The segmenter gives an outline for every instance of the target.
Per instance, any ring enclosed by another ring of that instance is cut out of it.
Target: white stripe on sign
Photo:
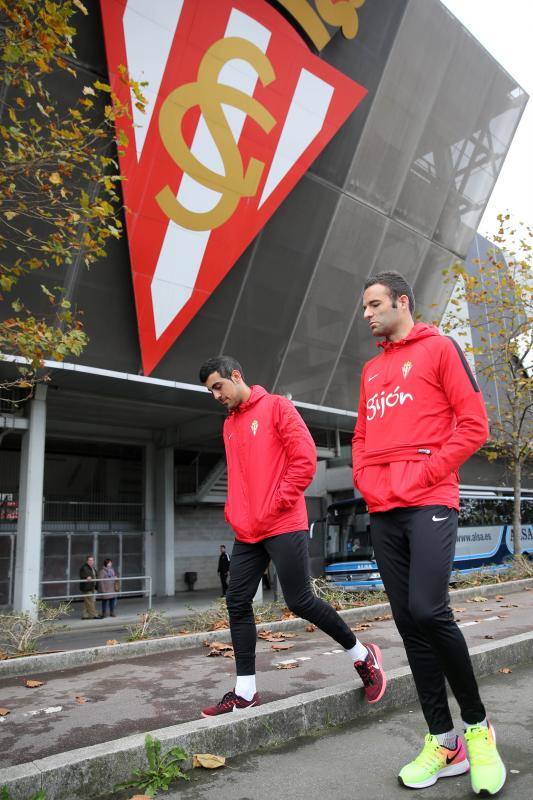
[[[131,91],[134,130],[137,158],[139,163],[167,61],[182,10],[183,0],[128,0],[123,19],[123,26],[129,74],[139,81],[145,81],[149,84],[141,89],[149,101],[144,114],[135,106],[136,98]]]

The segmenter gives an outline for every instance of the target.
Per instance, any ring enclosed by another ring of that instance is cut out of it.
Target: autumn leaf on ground
[[[228,658],[235,659],[235,655],[233,651],[226,651],[222,653],[223,657]]]
[[[509,667],[504,667],[500,669],[499,672],[505,674],[510,674],[512,673],[512,669],[508,668]]]
[[[461,613],[466,611],[468,609],[464,608],[456,607],[458,608],[452,608],[452,611],[455,613]]]
[[[490,634],[488,634],[483,638],[488,639],[495,639],[495,636]]]
[[[314,624],[308,624],[310,625],[306,626],[305,631],[310,633],[315,632],[317,628],[316,627]]]
[[[213,630],[227,629],[230,625],[228,623],[222,620],[219,620],[212,625],[210,629]]]
[[[89,702],[87,698],[85,696],[81,695],[76,695],[75,698],[77,704],[84,704],[88,702]]]
[[[383,615],[379,615],[374,617],[373,620],[376,621],[382,621],[391,620],[392,618],[392,614],[385,614]]]
[[[370,623],[360,623],[351,628],[352,631],[357,632],[361,632],[367,630],[372,627]]]
[[[209,769],[216,769],[225,765],[226,761],[225,757],[209,754],[193,754],[192,766],[195,768],[201,767]]]
[[[0,716],[4,717],[11,713],[9,709],[0,707]]]
[[[215,642],[213,642],[209,645],[211,649],[222,652],[227,651],[231,651],[233,650],[233,646],[231,644],[227,643]]]
[[[299,662],[293,661],[295,662],[290,662],[280,663],[275,665],[277,670],[278,669],[293,669],[299,667]]]
[[[268,639],[269,636],[272,636],[272,631],[270,630],[265,630],[263,631],[259,631],[257,635],[259,639]]]
[[[297,615],[287,609],[286,608],[283,612],[283,618],[286,619],[292,618],[296,618]]]
[[[496,601],[501,601],[505,599],[505,596],[501,595],[496,595],[495,598]]]
[[[42,681],[35,680],[29,679],[25,679],[24,684],[27,688],[36,688],[43,685],[45,683]]]
[[[106,641],[106,645],[108,646],[112,646],[117,645],[119,644],[118,640],[114,639],[110,639]]]
[[[488,602],[488,598],[487,598],[483,596],[475,596],[475,597],[468,599],[467,602],[483,603]]]
[[[277,644],[272,644],[271,649],[275,651],[281,651],[290,649],[295,645],[291,644],[283,643],[279,643]]]
[[[509,604],[505,604],[501,606],[504,608],[511,608],[515,607],[516,608],[520,607],[519,605],[510,603]]]
[[[290,632],[281,632],[281,634],[282,638],[286,639],[290,639],[297,638],[298,634]]]

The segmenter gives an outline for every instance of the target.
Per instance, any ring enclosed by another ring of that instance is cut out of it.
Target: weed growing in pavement
[[[29,655],[36,652],[39,641],[51,634],[68,627],[65,625],[58,625],[56,620],[71,613],[71,603],[63,602],[55,607],[50,606],[47,602],[36,597],[31,597],[35,607],[34,612],[23,612],[15,611],[0,614],[0,650],[7,656],[20,656]]]
[[[189,758],[188,752],[179,747],[173,747],[164,754],[161,753],[161,741],[147,734],[145,738],[145,750],[148,763],[148,769],[139,769],[135,770],[131,779],[115,786],[114,791],[133,788],[141,790],[149,797],[155,797],[159,791],[168,791],[170,784],[179,779],[189,780],[189,776],[182,770],[183,762]]]
[[[452,574],[453,588],[466,588],[492,584],[503,584],[515,580],[533,578],[533,560],[524,555],[520,555],[507,561],[509,568],[498,572],[480,569],[479,571],[474,572],[464,575],[457,572]]]
[[[369,606],[389,601],[385,592],[380,590],[372,590],[352,591],[333,585],[322,578],[312,578],[312,589],[316,595],[330,604],[337,610],[343,610],[358,607]]]
[[[0,800],[12,800],[12,796],[6,786],[0,788]],[[44,791],[40,790],[37,794],[31,796],[28,800],[46,800],[46,795]]]
[[[132,642],[171,635],[176,633],[170,621],[166,618],[165,613],[154,609],[150,609],[137,615],[140,619],[132,625],[127,627],[128,635],[125,641]]]

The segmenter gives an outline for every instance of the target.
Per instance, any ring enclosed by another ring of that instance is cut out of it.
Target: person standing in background
[[[230,559],[227,553],[224,545],[221,545],[217,571],[220,577],[222,592],[222,597],[226,596],[227,588],[227,578],[230,566]]]
[[[116,617],[115,611],[117,600],[116,594],[118,582],[118,577],[113,567],[111,559],[105,559],[102,568],[98,571],[99,587],[101,594],[101,614],[102,618],[107,616],[107,612],[109,608],[109,616]]]
[[[80,591],[83,595],[84,608],[81,619],[94,619],[98,618],[95,601],[95,594],[97,590],[97,573],[94,564],[94,556],[88,556],[85,563],[81,566],[79,574],[80,578]]]

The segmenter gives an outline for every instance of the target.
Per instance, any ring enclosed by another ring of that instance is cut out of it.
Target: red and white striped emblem
[[[132,144],[121,159],[127,230],[144,372],[149,375],[299,179],[367,93],[365,89],[311,53],[287,20],[262,0],[100,0],[112,88],[131,109],[131,119],[119,122]],[[135,80],[149,82],[144,92],[149,101],[146,115],[138,110],[118,74],[123,64]]]

